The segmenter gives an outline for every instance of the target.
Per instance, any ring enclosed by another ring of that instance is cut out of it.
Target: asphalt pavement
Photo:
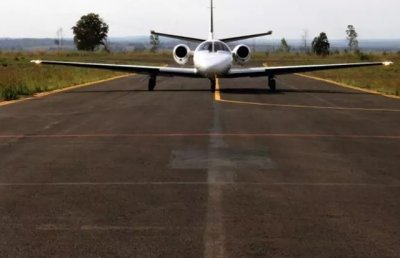
[[[210,94],[208,81],[203,79],[159,78],[155,92],[147,92],[147,77],[133,76],[0,107],[0,257],[400,257],[400,100],[365,93],[294,75],[278,77],[278,92],[268,92],[266,79],[228,79],[219,81],[220,92]]]

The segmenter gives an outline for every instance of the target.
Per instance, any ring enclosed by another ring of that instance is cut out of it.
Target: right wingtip
[[[387,61],[383,62],[383,65],[386,66],[390,66],[394,64],[394,62],[390,61]]]
[[[30,62],[35,64],[40,65],[42,62],[42,60],[31,60]]]

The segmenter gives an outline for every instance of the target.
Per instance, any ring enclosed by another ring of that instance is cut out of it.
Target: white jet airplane
[[[30,62],[37,64],[56,65],[91,68],[143,74],[149,74],[149,79],[148,90],[151,91],[155,89],[157,76],[175,76],[197,78],[208,78],[211,83],[211,91],[215,92],[216,82],[217,78],[261,77],[268,77],[268,85],[271,91],[276,91],[276,85],[275,76],[285,74],[307,72],[321,70],[351,68],[358,67],[383,65],[387,66],[392,64],[392,62],[372,62],[318,65],[309,65],[266,67],[242,68],[232,68],[234,63],[242,66],[249,62],[251,57],[251,51],[248,46],[241,44],[235,47],[233,52],[226,43],[264,36],[272,34],[272,31],[264,33],[222,39],[218,40],[214,39],[214,23],[213,0],[211,0],[211,9],[210,32],[208,40],[162,33],[151,31],[151,34],[166,37],[187,41],[196,42],[200,43],[194,52],[187,45],[183,44],[177,45],[173,51],[173,56],[176,62],[181,65],[186,65],[193,55],[194,68],[145,66],[127,65],[96,63],[68,62],[56,61],[34,60]]]

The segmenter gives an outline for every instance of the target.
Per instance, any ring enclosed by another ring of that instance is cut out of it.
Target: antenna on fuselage
[[[210,6],[211,11],[210,24],[210,31],[209,40],[214,40],[214,11],[213,0],[211,0],[211,8]]]

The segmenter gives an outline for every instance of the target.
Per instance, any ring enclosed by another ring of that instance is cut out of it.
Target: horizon
[[[4,4],[6,12],[0,16],[0,23],[9,25],[0,27],[0,38],[54,38],[58,29],[63,28],[65,38],[72,38],[71,28],[81,16],[91,12],[98,13],[110,27],[109,38],[129,37],[147,35],[151,29],[168,33],[181,34],[196,37],[206,37],[208,32],[209,7],[209,0],[194,1],[172,0],[167,3],[156,0],[140,0],[133,2],[126,0],[116,0],[110,5],[108,1],[102,0],[97,1],[95,6],[91,3],[74,0],[63,2],[44,0],[38,0],[34,2],[26,0],[16,0]],[[351,2],[339,0],[332,4],[326,1],[298,0],[249,0],[246,4],[246,11],[243,13],[243,2],[238,0],[215,0],[215,24],[217,37],[234,36],[241,34],[257,33],[273,29],[275,35],[269,39],[278,39],[285,38],[289,39],[300,38],[304,29],[308,30],[308,39],[312,39],[324,30],[333,39],[342,39],[346,37],[345,30],[349,24],[354,25],[359,35],[359,39],[400,39],[400,33],[397,28],[400,23],[400,18],[397,14],[400,4],[397,0],[386,0],[378,2],[374,0],[355,0]],[[182,6],[184,8],[172,8],[170,7]]]
[[[0,37],[0,40],[22,40],[26,39],[35,40],[53,40],[58,38],[55,36],[53,37],[14,37],[16,38],[10,37]],[[358,38],[358,42],[365,41],[400,41],[400,37],[398,38]],[[129,39],[150,37],[150,32],[149,35],[142,35],[124,36],[108,37],[108,39],[121,40],[127,40]],[[266,36],[267,37],[262,37],[255,39],[257,41],[280,41],[284,38],[274,38]],[[328,37],[329,41],[347,41],[347,39],[345,38],[329,38],[329,34]],[[287,38],[285,37],[284,36],[285,40],[292,41],[301,41],[304,39],[298,38]],[[176,40],[163,37],[160,37],[161,40],[173,41],[177,41]],[[73,37],[64,37],[63,40],[68,40],[73,41]],[[308,41],[312,40],[311,36],[308,40]],[[254,39],[252,40],[249,41],[254,41]]]
[[[0,49],[5,51],[9,50],[14,51],[51,50],[57,49],[60,50],[60,46],[56,44],[55,38],[0,38]],[[150,45],[148,36],[135,36],[133,37],[123,37],[111,38],[108,40],[110,49],[114,51],[120,51],[143,50],[147,49]],[[359,43],[360,50],[365,51],[379,51],[400,52],[400,39],[367,39],[365,40],[360,40]],[[232,48],[238,44],[244,44],[250,47],[256,52],[275,51],[277,46],[279,47],[281,40],[279,39],[267,39],[263,38],[256,40],[248,40],[237,42],[231,45]],[[329,39],[332,51],[347,49],[348,47],[348,41],[345,39]],[[293,51],[301,51],[304,47],[304,41],[301,39],[285,39]],[[182,41],[165,38],[161,42],[160,49],[173,49],[177,44],[182,43]],[[76,48],[72,38],[64,39],[63,48],[65,50],[72,50]],[[195,49],[198,44],[189,43],[190,49]],[[311,44],[310,40],[307,45]]]

